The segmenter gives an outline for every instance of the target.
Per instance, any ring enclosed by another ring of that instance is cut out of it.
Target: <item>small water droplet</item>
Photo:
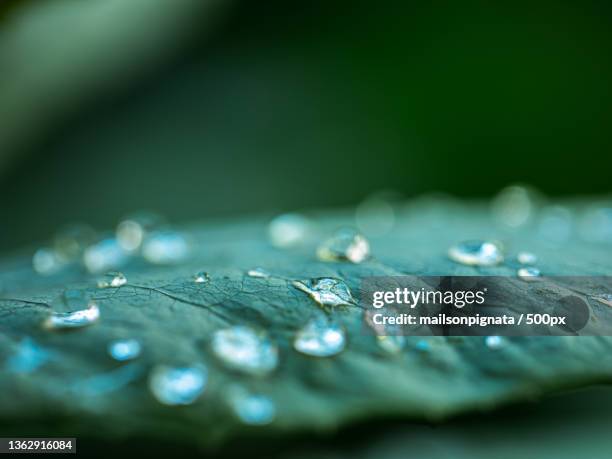
[[[318,357],[328,357],[336,355],[344,350],[346,343],[346,338],[345,333],[340,325],[325,318],[317,318],[310,321],[301,329],[297,332],[293,343],[296,351],[308,355]]]
[[[113,341],[108,344],[107,350],[110,356],[114,359],[118,361],[125,361],[133,359],[139,356],[141,352],[141,346],[140,342],[135,339],[121,339]]]
[[[502,347],[503,345],[503,338],[500,336],[493,335],[495,336],[487,336],[485,339],[485,343],[488,348],[493,349],[498,349]]]
[[[195,283],[206,283],[210,281],[210,277],[209,273],[204,271],[201,271],[194,274],[193,279]]]
[[[241,387],[237,386],[231,386],[228,392],[228,400],[236,416],[245,424],[258,426],[270,424],[274,419],[276,415],[276,408],[272,399],[265,395],[250,393]]]
[[[99,273],[116,269],[122,266],[127,262],[128,258],[127,254],[114,238],[108,238],[88,247],[83,254],[83,262],[88,271],[92,273]]]
[[[213,336],[212,343],[212,350],[219,359],[229,367],[236,370],[251,374],[262,375],[270,373],[277,367],[278,361],[278,349],[271,341],[266,333],[262,331],[258,331],[246,326],[234,326],[229,328],[216,331]]]
[[[465,265],[478,266],[493,266],[503,262],[503,253],[499,244],[495,242],[474,240],[476,241],[468,241],[460,243],[451,247],[448,252],[449,257],[454,261]]]
[[[270,223],[268,229],[268,234],[271,242],[275,247],[286,248],[301,244],[305,239],[309,230],[310,223],[306,218],[301,215],[293,213],[288,213],[275,217]]]
[[[501,223],[512,228],[517,228],[523,226],[532,218],[535,208],[533,199],[534,195],[533,191],[523,186],[517,185],[513,185],[503,189],[494,199],[492,203],[492,213],[494,218]]]
[[[380,348],[391,354],[396,354],[403,350],[406,344],[406,338],[402,335],[389,335],[385,336],[377,335],[377,342]]]
[[[142,250],[143,256],[150,263],[163,265],[168,264],[176,264],[185,260],[189,254],[189,245],[185,237],[181,233],[170,231],[165,231],[152,234],[145,239]]]
[[[200,365],[184,367],[169,367],[164,365],[160,365],[154,368],[149,377],[149,387],[152,393],[160,403],[168,405],[188,405],[194,403],[203,392],[206,386],[208,374],[206,367]]]
[[[598,295],[591,297],[594,299],[602,303],[612,307],[612,294],[610,293],[606,293],[604,294]]]
[[[531,265],[536,264],[538,260],[536,255],[530,252],[519,252],[517,255],[517,260],[520,264],[527,265]]]
[[[531,281],[538,280],[538,279],[541,275],[541,274],[540,270],[534,267],[526,267],[518,269],[517,274],[518,277],[525,281]]]
[[[350,305],[355,302],[348,287],[342,280],[333,278],[315,278],[315,279],[300,281],[293,281],[291,285],[306,293],[319,304],[323,306],[329,306]]]
[[[248,271],[247,274],[250,277],[262,278],[266,278],[270,277],[270,275],[267,271],[262,268],[256,268]]]
[[[127,283],[127,279],[123,273],[119,272],[111,272],[106,274],[104,279],[99,280],[97,284],[98,288],[117,288],[122,286]]]
[[[43,323],[44,328],[55,330],[79,328],[94,324],[99,320],[100,314],[99,308],[95,303],[91,302],[87,308],[85,309],[68,312],[53,312]]]
[[[41,347],[32,339],[28,337],[24,337],[19,343],[14,354],[9,357],[6,362],[6,369],[11,372],[20,373],[31,373],[35,371],[41,366],[51,359],[52,353],[49,351]]]
[[[369,257],[370,253],[369,243],[365,237],[356,231],[350,228],[342,228],[335,233],[332,237],[322,243],[317,250],[317,255],[320,260],[325,261],[349,261],[353,263],[360,263]]]
[[[37,250],[34,255],[32,261],[33,269],[39,274],[44,276],[51,275],[58,272],[65,266],[65,262],[58,255],[53,249],[44,247]]]
[[[116,236],[119,243],[126,251],[131,252],[138,250],[141,246],[146,236],[154,229],[160,227],[163,223],[163,218],[156,214],[149,212],[139,212],[128,217],[120,222],[116,231]]]

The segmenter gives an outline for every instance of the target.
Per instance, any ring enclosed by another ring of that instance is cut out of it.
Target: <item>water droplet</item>
[[[393,335],[383,336],[377,335],[377,342],[380,348],[391,354],[396,354],[400,352],[404,348],[406,344],[406,338],[402,335]]]
[[[612,307],[612,294],[610,293],[605,293],[605,294],[594,296],[592,298],[602,303]]]
[[[203,392],[206,386],[208,373],[206,368],[201,364],[196,366],[182,367],[171,367],[160,365],[154,368],[149,377],[149,386],[152,393],[159,402],[168,405],[188,405],[194,403]]]
[[[369,243],[365,237],[356,231],[350,228],[342,228],[335,233],[332,237],[322,243],[317,250],[317,255],[320,260],[325,261],[349,261],[353,263],[360,263],[370,256],[370,251]]]
[[[518,185],[514,185],[505,188],[495,197],[492,203],[492,210],[493,216],[496,220],[505,225],[513,228],[517,228],[526,224],[532,218],[534,211],[533,192],[525,187]]]
[[[142,250],[143,256],[148,262],[155,264],[176,264],[185,260],[189,254],[189,245],[185,237],[181,233],[170,231],[165,231],[152,234],[145,239]]]
[[[210,281],[210,277],[209,273],[202,271],[195,273],[193,277],[195,283],[206,283]]]
[[[53,249],[47,248],[40,248],[35,253],[32,260],[33,268],[37,273],[45,276],[54,274],[61,270],[65,266],[65,262],[58,255]]]
[[[124,250],[118,243],[116,239],[108,238],[88,247],[85,251],[83,257],[84,264],[88,271],[92,273],[99,273],[119,268],[127,262],[128,258],[127,254]]]
[[[526,267],[518,269],[517,273],[518,277],[525,281],[531,281],[538,280],[537,278],[541,276],[541,274],[540,270],[534,267]]]
[[[503,345],[503,339],[501,336],[497,336],[493,335],[495,336],[487,336],[485,339],[485,343],[488,348],[493,349],[498,349],[502,347]]]
[[[306,293],[319,304],[323,306],[329,306],[350,305],[355,302],[348,287],[342,280],[331,278],[316,278],[311,280],[299,281],[293,281],[291,285]]]
[[[98,306],[92,302],[86,309],[67,312],[54,312],[47,318],[43,324],[45,328],[53,330],[79,328],[91,325],[97,322],[100,316],[100,312]]]
[[[268,374],[276,368],[278,363],[278,350],[265,332],[255,330],[245,326],[234,326],[229,328],[216,331],[213,336],[212,343],[212,350],[219,359],[229,367],[236,370],[251,374],[261,375]]]
[[[274,403],[271,398],[261,394],[253,394],[238,386],[231,386],[228,392],[228,400],[236,416],[245,424],[258,426],[270,424],[274,419],[276,415],[276,408]]]
[[[395,210],[392,204],[392,199],[398,199],[392,193],[385,192],[378,193],[366,199],[358,205],[355,214],[356,224],[360,231],[369,236],[382,236],[388,233],[392,230],[395,223]]]
[[[248,271],[247,274],[250,277],[262,278],[266,278],[270,277],[270,274],[265,270],[261,268],[256,268]]]
[[[317,318],[310,321],[301,329],[297,333],[294,340],[294,347],[296,351],[308,355],[318,357],[329,357],[339,354],[345,348],[346,340],[345,332],[340,325],[325,318]]]
[[[73,224],[59,230],[54,239],[53,248],[60,258],[65,261],[72,261],[78,259],[89,245],[94,243],[96,239],[96,231],[88,225],[84,224]]]
[[[488,241],[477,241],[468,241],[452,246],[448,252],[449,257],[455,262],[467,265],[480,266],[491,266],[499,264],[503,261],[503,253],[499,243]]]
[[[123,286],[127,283],[127,279],[123,273],[119,272],[111,272],[106,274],[104,279],[99,280],[97,284],[98,288],[115,288]]]
[[[11,372],[20,373],[31,373],[35,371],[41,366],[45,364],[51,358],[52,354],[51,352],[41,347],[32,339],[28,337],[22,339],[17,347],[16,352],[7,359],[6,364],[6,369]]]
[[[113,341],[108,344],[107,350],[110,356],[114,359],[118,361],[125,361],[133,359],[139,356],[141,352],[141,346],[140,342],[135,339],[122,339]]]
[[[278,216],[271,221],[268,228],[268,232],[271,243],[275,246],[281,248],[288,248],[302,243],[305,239],[309,230],[310,223],[306,218],[298,214],[293,213],[289,213]]]
[[[536,255],[530,252],[519,252],[517,255],[517,260],[520,264],[527,265],[531,265],[536,264],[538,260]]]
[[[126,251],[132,252],[138,250],[141,246],[146,236],[154,229],[160,227],[163,223],[163,218],[156,214],[149,212],[139,212],[128,217],[120,222],[116,231],[116,236],[119,243]]]

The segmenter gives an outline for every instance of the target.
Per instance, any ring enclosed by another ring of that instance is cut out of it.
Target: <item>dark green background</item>
[[[86,101],[65,116],[61,98],[35,101],[46,111],[20,138],[0,172],[1,211],[0,248],[5,250],[48,238],[56,228],[69,221],[83,221],[109,228],[125,213],[142,208],[158,210],[174,221],[352,204],[378,189],[394,189],[410,197],[427,191],[442,191],[466,197],[486,197],[512,182],[528,182],[551,196],[610,193],[612,104],[612,13],[607,2],[550,1],[501,4],[494,2],[275,2],[234,2],[213,23],[194,14],[195,32],[153,66],[145,67],[136,78],[127,73],[108,81],[104,91],[91,90]],[[13,2],[1,21],[6,26],[15,12],[32,2]],[[126,41],[123,51],[138,56],[140,43]],[[100,70],[117,50],[115,46],[99,56]],[[20,78],[19,72],[7,66],[0,79]],[[5,104],[1,120],[10,125],[12,108]],[[60,94],[74,92],[74,84],[52,88]],[[145,16],[129,27],[148,27]],[[23,103],[32,103],[33,94],[23,93]]]

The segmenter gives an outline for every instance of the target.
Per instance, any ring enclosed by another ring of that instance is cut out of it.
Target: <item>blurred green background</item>
[[[0,7],[0,189],[2,200],[1,250],[46,239],[66,222],[83,221],[108,229],[127,212],[143,208],[156,210],[177,221],[352,204],[381,189],[394,189],[408,197],[437,190],[465,197],[487,197],[511,182],[529,183],[551,196],[610,193],[612,134],[612,4],[591,1],[488,2],[362,2],[235,2],[182,0],[84,1],[10,1]]]

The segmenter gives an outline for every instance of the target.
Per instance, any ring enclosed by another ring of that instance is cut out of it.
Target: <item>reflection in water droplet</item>
[[[107,350],[110,356],[114,359],[118,361],[125,361],[133,359],[139,356],[141,352],[141,346],[139,342],[135,339],[122,339],[113,341],[108,344]]]
[[[65,266],[65,262],[58,255],[55,251],[49,248],[40,248],[35,253],[32,260],[33,269],[39,274],[44,275],[51,275],[58,272]]]
[[[167,231],[152,234],[145,239],[142,250],[143,256],[148,262],[155,264],[175,264],[183,261],[189,256],[189,246],[185,237],[181,234],[177,232]]]
[[[510,227],[515,228],[525,225],[530,219],[534,212],[534,204],[532,198],[532,192],[523,186],[514,185],[505,188],[495,197],[492,203],[492,212],[495,219],[501,223]]]
[[[281,248],[288,248],[302,243],[305,239],[309,230],[309,221],[304,217],[298,214],[293,213],[289,213],[278,216],[271,221],[268,228],[268,234],[272,245]]]
[[[356,224],[360,231],[369,236],[381,236],[387,234],[392,230],[395,223],[395,211],[393,205],[381,195],[375,195],[365,200],[359,204],[356,210],[355,215]]]
[[[311,280],[299,281],[293,281],[291,285],[306,293],[318,303],[323,306],[329,306],[350,305],[355,302],[348,287],[342,280],[331,278],[316,278]]]
[[[131,252],[138,250],[141,246],[147,234],[162,224],[164,220],[159,215],[148,212],[140,212],[129,217],[121,221],[117,227],[116,236],[119,243],[126,251]]]
[[[270,274],[265,270],[261,268],[256,268],[248,271],[247,274],[250,277],[262,278],[266,278],[270,277]]]
[[[115,288],[123,286],[127,283],[127,279],[123,273],[119,272],[111,272],[106,274],[104,279],[99,280],[97,284],[98,288]]]
[[[229,403],[237,417],[244,423],[248,425],[266,425],[272,422],[276,415],[276,408],[274,403],[271,398],[261,394],[253,394],[238,386],[231,386],[228,392],[228,399]]]
[[[393,354],[399,353],[404,348],[406,344],[406,338],[402,335],[393,335],[383,336],[377,335],[377,342],[380,348],[381,348],[387,352]]]
[[[193,277],[195,283],[206,283],[210,281],[210,277],[209,273],[202,271],[195,273]]]
[[[84,264],[88,271],[92,273],[99,273],[119,268],[127,262],[128,258],[127,254],[119,244],[116,239],[105,239],[97,243],[88,247],[85,251],[83,257]]]
[[[207,380],[207,370],[201,363],[200,365],[185,367],[171,367],[160,365],[154,368],[149,377],[149,387],[152,393],[159,402],[168,405],[188,405],[194,403],[203,392],[206,386]]]
[[[523,267],[525,268],[520,268],[517,272],[518,277],[525,281],[531,281],[538,280],[537,278],[541,276],[541,274],[540,270],[534,267]]]
[[[538,260],[536,255],[530,252],[519,252],[517,255],[517,260],[520,264],[527,265],[531,265],[536,264]]]
[[[229,367],[236,370],[251,374],[262,375],[269,373],[277,367],[278,361],[278,349],[271,341],[266,333],[262,331],[256,331],[251,328],[244,326],[234,326],[229,328],[216,331],[213,336],[212,343],[212,350],[219,359]]]
[[[503,338],[500,336],[487,336],[485,339],[485,343],[488,348],[493,349],[498,349],[502,347],[503,345]]]
[[[310,321],[301,329],[296,334],[294,341],[294,348],[299,352],[308,355],[318,357],[329,357],[339,354],[345,348],[346,340],[345,332],[340,325],[325,318],[317,318]]]
[[[332,237],[322,243],[317,250],[317,255],[320,260],[325,261],[349,261],[353,263],[360,263],[370,256],[370,251],[369,243],[365,237],[354,230],[350,228],[342,228],[335,233]]]
[[[452,261],[466,265],[479,266],[491,266],[499,264],[503,261],[503,253],[499,244],[491,241],[466,241],[453,246],[449,249],[448,254]]]
[[[21,373],[31,373],[35,371],[41,366],[51,359],[52,353],[49,351],[41,347],[32,339],[28,337],[24,337],[20,342],[14,354],[9,357],[6,362],[6,370],[10,372]]]
[[[84,327],[96,323],[100,316],[100,312],[98,306],[92,302],[87,309],[80,310],[69,312],[53,312],[43,323],[44,328],[55,330],[78,328]]]

